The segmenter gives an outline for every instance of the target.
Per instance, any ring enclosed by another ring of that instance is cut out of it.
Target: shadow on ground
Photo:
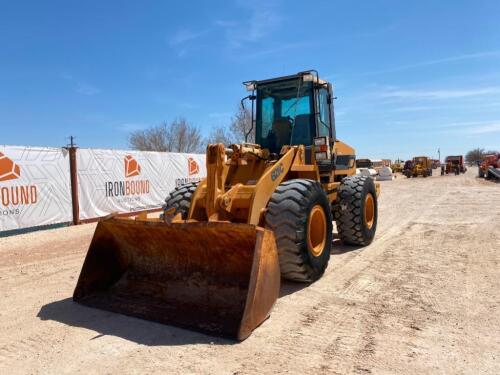
[[[54,320],[72,326],[89,329],[100,333],[91,339],[93,340],[108,335],[120,337],[143,345],[154,346],[174,346],[190,344],[203,344],[230,345],[237,343],[236,341],[210,336],[200,333],[154,322],[88,307],[76,303],[70,298],[61,300],[44,305],[36,316],[42,320]],[[283,297],[307,288],[310,284],[282,280],[279,297]],[[336,255],[345,253],[359,249],[361,247],[342,245],[339,239],[334,239],[331,255]]]
[[[237,343],[236,341],[210,336],[196,332],[140,319],[84,306],[76,303],[70,297],[62,300],[53,302],[45,305],[41,308],[37,316],[42,320],[51,320],[60,322],[72,326],[85,328],[98,332],[98,334],[90,340],[96,340],[103,336],[116,336],[139,344],[151,346],[175,346],[191,344],[202,344],[229,345]]]
[[[359,246],[345,245],[338,239],[334,237],[331,253],[331,255],[338,255],[358,250],[359,249],[363,248],[363,246]]]
[[[281,279],[281,285],[280,289],[279,298],[292,294],[301,290],[308,287],[311,284],[289,281]]]

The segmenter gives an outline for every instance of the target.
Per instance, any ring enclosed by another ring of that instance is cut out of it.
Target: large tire
[[[319,182],[312,180],[296,179],[281,183],[271,197],[265,219],[267,228],[273,231],[275,235],[280,264],[281,274],[285,279],[302,282],[313,282],[322,276],[328,264],[331,250],[333,225],[329,201]],[[325,225],[312,225],[312,223],[322,223]]]
[[[192,195],[193,195],[199,183],[190,183],[184,184],[175,188],[169,195],[165,200],[165,204],[163,207],[165,212],[173,207],[176,209],[176,214],[181,212],[182,219],[187,219],[191,202]]]
[[[371,243],[375,235],[378,218],[378,205],[375,185],[372,178],[364,176],[348,176],[342,179],[338,194],[338,200],[334,206],[338,211],[335,215],[339,237],[343,243],[348,245],[365,246]],[[370,198],[373,201],[369,202]]]

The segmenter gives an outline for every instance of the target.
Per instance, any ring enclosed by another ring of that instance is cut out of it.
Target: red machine
[[[500,178],[500,153],[491,154],[485,155],[484,154],[482,162],[479,166],[479,177],[490,178]]]
[[[464,159],[463,155],[460,155],[456,156],[447,156],[445,159],[445,173],[448,174],[453,173],[457,175],[461,173],[465,173],[467,169],[466,168],[464,163]]]

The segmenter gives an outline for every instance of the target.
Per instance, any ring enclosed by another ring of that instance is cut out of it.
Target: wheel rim
[[[371,193],[368,193],[365,198],[364,213],[364,218],[365,224],[368,229],[371,229],[374,223],[374,218],[375,208],[374,199]]]
[[[308,224],[308,246],[309,250],[313,256],[317,257],[321,255],[325,247],[326,241],[326,232],[327,228],[326,215],[321,205],[315,205],[312,209],[309,215]]]

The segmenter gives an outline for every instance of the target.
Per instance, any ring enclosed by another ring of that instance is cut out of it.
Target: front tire
[[[342,181],[339,189],[337,206],[339,211],[336,215],[337,221],[337,227],[340,239],[343,243],[348,245],[367,246],[372,242],[375,235],[378,218],[378,205],[375,185],[372,178],[365,176],[347,176]]]
[[[187,183],[179,186],[174,189],[165,200],[165,205],[163,205],[164,213],[168,210],[172,208],[176,209],[176,214],[181,213],[182,219],[186,220],[188,215],[191,202],[191,198],[198,186],[198,183]]]
[[[328,264],[332,245],[332,233],[333,227],[330,207],[328,199],[320,183],[314,180],[296,179],[281,183],[271,197],[265,219],[267,228],[273,231],[275,235],[280,265],[281,273],[285,279],[302,282],[313,282],[322,276]]]

